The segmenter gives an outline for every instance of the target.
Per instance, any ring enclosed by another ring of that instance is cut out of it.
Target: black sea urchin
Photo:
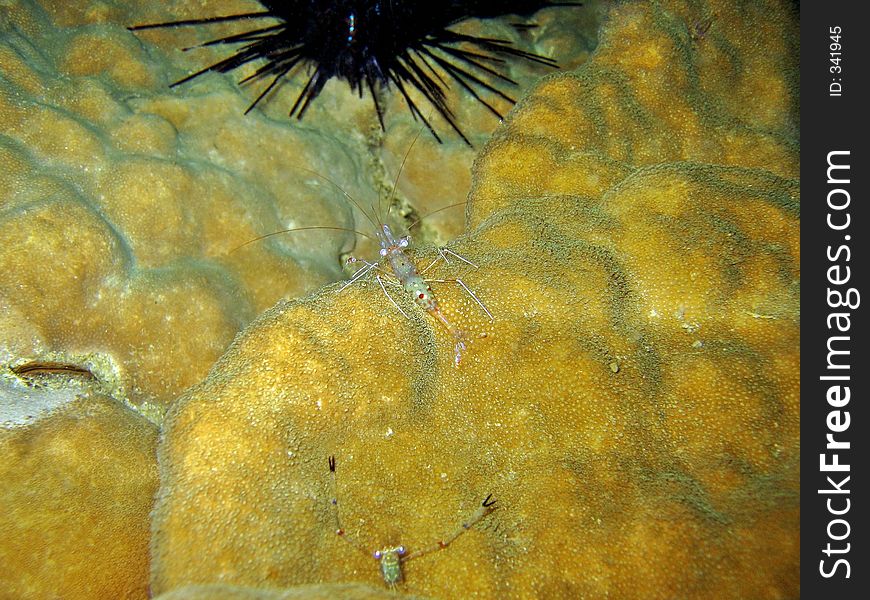
[[[378,90],[395,86],[406,102],[415,120],[418,116],[437,140],[442,141],[408,93],[409,86],[416,89],[469,145],[445,99],[451,79],[500,119],[502,115],[480,95],[487,92],[514,104],[515,100],[498,87],[505,84],[516,85],[501,69],[508,58],[530,61],[550,67],[558,67],[553,59],[513,47],[508,40],[467,35],[449,30],[450,26],[470,18],[489,18],[507,14],[529,16],[543,7],[580,5],[575,3],[534,0],[473,1],[469,2],[340,0],[261,0],[263,11],[132,26],[129,30],[201,25],[244,20],[272,20],[262,26],[240,33],[211,40],[196,47],[226,44],[243,44],[234,54],[172,83],[172,88],[210,71],[227,72],[262,58],[265,62],[239,83],[268,79],[266,85],[246,111],[250,111],[284,79],[291,79],[305,70],[309,77],[288,114],[300,119],[331,77],[344,79],[362,98],[364,87],[371,94],[380,124],[384,129],[383,111],[378,99]],[[517,25],[524,29],[534,25]]]

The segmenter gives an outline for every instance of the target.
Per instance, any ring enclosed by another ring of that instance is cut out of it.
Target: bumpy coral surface
[[[397,597],[393,590],[359,583],[318,584],[297,586],[289,589],[268,589],[216,584],[206,585],[194,585],[181,587],[156,597],[156,600],[213,600],[217,598],[221,600],[332,600],[338,598],[342,600],[388,600]],[[402,595],[409,600],[414,600],[418,596]]]
[[[153,525],[152,583],[155,594],[212,582],[260,588],[352,581],[379,584],[378,564],[362,552],[403,544],[412,552],[447,538],[491,493],[500,507],[442,550],[405,562],[402,592],[443,597],[792,598],[799,597],[799,217],[796,132],[795,17],[779,3],[642,3],[615,6],[596,55],[577,72],[550,77],[525,99],[476,162],[469,233],[450,248],[480,265],[433,268],[439,278],[461,277],[496,315],[492,325],[459,286],[445,282],[435,288],[446,315],[473,338],[461,367],[453,367],[452,338],[437,322],[394,293],[410,319],[401,316],[373,282],[276,306],[241,334],[202,384],[191,389],[171,410],[160,451],[161,485]],[[335,536],[334,494],[347,539]],[[337,457],[334,491],[327,458]],[[424,265],[435,253],[422,250],[415,255]]]
[[[147,596],[149,567],[148,546],[149,513],[158,478],[153,458],[157,442],[157,428],[141,416],[93,390],[90,383],[56,381],[58,376],[41,376],[41,380],[26,384],[5,375],[0,380],[0,400],[3,412],[34,393],[77,396],[31,424],[0,428],[0,565],[0,596],[7,598],[143,598]]]
[[[17,2],[0,7],[0,164],[0,307],[14,316],[0,324],[7,331],[13,318],[22,321],[0,349],[4,360],[41,357],[48,353],[101,353],[116,366],[112,376],[124,380],[129,401],[136,406],[152,405],[155,417],[176,394],[201,378],[238,329],[280,297],[297,295],[340,275],[337,256],[348,240],[338,233],[312,247],[309,239],[273,240],[232,252],[234,248],[264,233],[296,225],[352,223],[349,209],[335,205],[334,194],[281,167],[283,161],[320,169],[324,160],[340,176],[357,169],[338,147],[326,147],[320,157],[305,149],[305,142],[320,137],[256,115],[242,119],[243,97],[220,77],[181,96],[168,91],[169,59],[149,56],[147,47],[123,26],[143,17],[142,8],[59,2]],[[350,175],[343,180],[354,194],[358,191]]]
[[[260,235],[303,226],[370,227],[334,186],[313,172],[329,178],[366,206],[390,187],[403,154],[417,130],[399,102],[389,102],[390,130],[382,136],[369,102],[356,99],[345,84],[330,85],[301,123],[285,117],[298,89],[283,86],[272,100],[246,116],[244,111],[259,91],[235,84],[245,73],[213,74],[170,91],[169,84],[227,54],[225,48],[181,51],[232,29],[232,25],[129,32],[127,25],[251,11],[260,6],[251,0],[96,3],[24,0],[0,5],[0,249],[0,330],[6,334],[0,350],[2,361],[56,354],[99,353],[115,365],[110,376],[123,381],[128,401],[156,419],[173,398],[204,375],[238,330],[281,298],[298,297],[342,276],[340,255],[354,248],[354,235],[345,231],[301,231],[239,247]],[[410,222],[422,214],[465,200],[471,151],[454,142],[441,149],[425,136],[412,162],[440,158],[439,176],[419,178],[424,168],[409,164],[398,198],[426,188],[428,203],[399,202]],[[435,239],[451,239],[464,215],[461,208],[431,218],[425,232]],[[571,28],[554,23],[536,34],[544,51],[566,45]],[[479,144],[496,124],[482,109],[461,114]],[[540,70],[515,74],[521,82],[540,75]]]
[[[340,255],[349,251],[366,257],[367,248],[346,231],[304,231],[247,244],[256,237],[284,228],[311,226],[370,227],[326,176],[366,206],[390,191],[406,150],[419,131],[400,102],[390,101],[387,133],[379,132],[369,101],[358,100],[342,85],[330,86],[301,123],[286,119],[287,100],[299,90],[282,89],[277,100],[243,116],[256,91],[235,85],[239,75],[214,75],[170,91],[168,84],[216,59],[221,50],[181,50],[227,31],[223,26],[130,33],[128,24],[248,11],[257,6],[252,0],[135,2],[0,1],[0,443],[4,447],[1,597],[145,597],[149,511],[156,481],[155,428],[115,403],[125,403],[155,422],[180,391],[202,378],[238,330],[278,299],[302,295],[342,276]],[[423,133],[406,164],[395,199],[406,224],[431,211],[465,200],[472,152],[453,139],[441,148]],[[591,41],[579,37],[571,21],[543,12],[541,28],[519,34],[506,23],[494,23],[493,35],[537,44],[537,50],[568,58],[567,66],[581,64]],[[460,207],[438,213],[414,231],[415,238],[450,239],[459,229],[465,211]],[[463,108],[460,117],[479,147],[497,123],[482,109]],[[298,594],[372,595],[364,585],[328,584]],[[263,594],[226,585],[218,590],[176,590],[172,593]],[[42,365],[38,381],[12,374],[24,365]],[[510,73],[520,83],[539,77],[540,69]],[[83,376],[100,391],[84,393],[73,380]],[[577,10],[577,21],[593,22],[595,14]],[[42,377],[58,377],[61,383],[46,385]]]

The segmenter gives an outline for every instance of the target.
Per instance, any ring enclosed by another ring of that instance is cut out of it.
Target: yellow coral
[[[46,350],[72,354],[94,351],[112,355],[121,367],[132,405],[165,407],[187,386],[200,379],[239,329],[280,298],[298,297],[342,276],[340,255],[352,250],[364,258],[372,247],[345,232],[304,231],[236,248],[264,234],[302,226],[369,227],[335,189],[305,169],[330,177],[364,206],[390,190],[410,140],[420,129],[401,99],[389,98],[388,133],[382,134],[369,99],[358,99],[343,81],[329,84],[302,123],[285,118],[302,84],[278,86],[272,100],[243,115],[259,90],[234,83],[244,74],[213,74],[170,90],[170,83],[227,55],[225,45],[184,52],[178,50],[238,30],[238,23],[129,32],[131,24],[257,11],[256,0],[106,3],[22,0],[0,6],[0,161],[0,245],[0,301],[28,320],[28,328],[45,334],[37,339],[10,339],[16,356],[37,357]],[[424,132],[408,162],[396,198],[406,225],[422,215],[465,200],[472,152],[456,139],[441,147]],[[462,230],[464,211],[459,207],[436,214],[413,232],[415,239],[445,242]],[[458,119],[481,145],[497,122],[483,107],[460,102]],[[69,247],[78,263],[77,246],[97,250],[89,267],[86,288],[52,251]],[[39,305],[44,289],[61,290],[52,303],[65,305],[65,319]],[[21,247],[12,226],[41,232]],[[562,55],[583,41],[566,42],[572,28],[562,23]],[[521,83],[541,74],[536,70],[510,74]],[[508,24],[496,24],[497,35],[518,36]],[[187,303],[180,278],[189,279],[193,302]],[[50,211],[57,216],[40,221]]]
[[[394,591],[358,583],[346,584],[321,584],[298,586],[291,589],[262,589],[218,584],[187,586],[175,589],[159,596],[156,600],[213,600],[217,598],[221,600],[385,600],[395,599],[396,595]],[[416,596],[402,595],[408,600],[415,600]]]
[[[704,45],[723,46],[753,62],[752,22],[730,5],[673,4],[625,3],[615,8],[601,47],[586,68],[546,79],[519,107],[476,162],[470,232],[452,248],[481,266],[460,275],[497,317],[491,325],[462,290],[446,284],[436,289],[446,312],[475,337],[459,370],[453,367],[450,335],[403,298],[411,319],[403,319],[374,285],[326,289],[310,300],[281,304],[247,328],[203,383],[190,390],[172,409],[160,451],[162,479],[153,527],[153,588],[157,593],[209,581],[270,588],[321,582],[357,581],[378,584],[378,565],[334,535],[326,456],[338,456],[337,494],[346,533],[367,549],[402,544],[412,551],[444,537],[491,492],[501,507],[442,551],[406,562],[404,592],[445,597],[581,597],[660,598],[798,597],[799,591],[798,291],[799,275],[797,155],[789,107],[796,89],[790,64],[788,9],[773,2],[752,9],[774,24],[764,52],[781,69],[770,72],[772,113],[759,97],[759,115],[738,105]],[[740,137],[757,140],[761,156],[733,142]],[[717,15],[703,37],[692,33],[710,13]],[[432,251],[416,255],[425,264]]]
[[[492,492],[501,507],[440,552],[406,562],[402,592],[450,597],[798,597],[798,302],[799,268],[794,22],[785,6],[765,1],[743,4],[674,2],[616,4],[592,63],[576,72],[549,77],[524,99],[475,164],[468,235],[452,247],[481,266],[457,271],[497,316],[491,325],[463,290],[445,284],[436,289],[446,314],[473,338],[460,369],[453,368],[451,335],[403,298],[410,321],[400,316],[374,285],[324,290],[312,299],[280,304],[245,331],[209,375],[174,406],[160,451],[162,482],[153,527],[153,592],[169,597],[383,596],[377,564],[334,535],[326,456],[338,455],[337,493],[347,534],[371,550],[401,543],[413,551],[445,537]],[[45,13],[24,2],[0,9],[17,27],[0,45],[0,125],[10,136],[0,138],[2,221],[0,225],[0,326],[14,355],[101,349],[116,357],[135,396],[165,403],[202,375],[234,332],[259,309],[338,275],[334,265],[303,281],[293,242],[253,245],[228,255],[230,248],[280,226],[352,223],[333,190],[288,172],[285,158],[328,174],[360,199],[384,182],[359,181],[343,147],[318,158],[305,149],[306,129],[287,131],[268,119],[239,119],[247,100],[218,76],[191,87],[186,94],[167,93],[129,36],[71,32],[66,63],[31,51],[20,31],[34,39],[64,26],[148,19],[99,2],[87,8],[47,1]],[[108,401],[92,396],[35,425],[0,432],[10,468],[3,473],[7,561],[25,560],[1,582],[10,595],[143,596],[154,429]],[[436,151],[425,145],[407,167],[405,190],[452,185],[451,169],[428,175]],[[319,122],[337,123],[340,93],[312,107]],[[196,61],[170,51],[159,59],[186,73]],[[74,492],[61,494],[59,463],[74,471]],[[115,61],[73,62],[99,46]],[[350,241],[332,234],[325,254],[333,259]],[[396,142],[384,172],[394,174],[405,145]],[[282,197],[320,200],[297,212]],[[151,32],[171,47],[183,33]],[[174,18],[195,15],[196,3],[182,3]],[[433,192],[432,209],[456,191]],[[80,562],[81,548],[93,548],[95,562]],[[96,501],[83,482],[95,482]]]
[[[126,26],[141,18],[149,3],[129,3],[122,8],[48,1],[0,5],[0,132],[0,301],[6,314],[17,314],[36,335],[4,339],[0,350],[17,358],[39,358],[47,352],[71,355],[90,352],[110,354],[120,367],[131,405],[164,407],[186,387],[200,379],[239,329],[279,298],[297,296],[341,276],[339,255],[352,245],[347,235],[295,236],[231,250],[265,233],[289,227],[321,224],[352,227],[354,217],[332,189],[312,183],[296,165],[330,173],[358,197],[373,184],[351,176],[358,168],[343,145],[320,145],[321,133],[300,130],[285,121],[243,116],[245,99],[219,77],[182,95],[168,89],[167,74]],[[2,323],[4,331],[23,330],[16,324]]]
[[[146,598],[148,578],[148,517],[158,480],[153,461],[158,430],[143,418],[103,396],[92,393],[75,400],[28,427],[0,428],[0,501],[3,507],[0,516],[0,596],[12,598]],[[4,376],[0,388],[3,417],[14,403]]]

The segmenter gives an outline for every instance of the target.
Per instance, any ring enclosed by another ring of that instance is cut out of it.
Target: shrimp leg
[[[461,286],[466,293],[474,300],[487,315],[492,323],[494,322],[494,318],[492,314],[484,304],[470,288],[460,279],[427,279],[426,282],[443,283],[455,283]]]
[[[480,268],[476,264],[449,249],[445,247],[438,247],[438,257],[434,259],[431,263],[419,272],[421,275],[425,273],[441,260],[442,260],[449,266],[451,263],[447,256],[448,254],[461,261],[475,268],[475,269]]]
[[[439,253],[446,263],[450,264],[446,256],[448,254],[461,261],[471,266],[476,269],[479,269],[478,265],[474,263],[455,252],[446,247],[442,247],[438,249]]]
[[[366,260],[353,257],[347,259],[346,264],[356,263],[359,262],[364,263],[364,266],[359,268],[343,286],[337,291],[340,292],[362,278],[373,270],[379,271],[385,275],[390,275],[388,272],[381,268],[379,264],[367,261]]]
[[[349,259],[348,264],[351,262],[363,262],[364,266],[359,268],[353,275],[338,291],[339,293],[366,275],[370,270],[377,268],[377,263],[373,263],[360,259]]]
[[[376,275],[376,279],[385,295],[401,314],[410,320],[410,318],[399,306],[390,295],[387,291],[381,278],[380,274]]]

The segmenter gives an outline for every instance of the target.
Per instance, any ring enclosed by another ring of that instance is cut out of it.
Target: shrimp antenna
[[[394,201],[397,188],[400,178],[407,160],[413,148],[420,136],[424,128],[422,126],[418,131],[404,155],[395,179],[393,187],[390,194],[388,202],[387,215],[388,217],[393,201]],[[379,210],[380,208],[380,201],[379,203]]]
[[[336,460],[334,455],[329,455],[328,462],[330,473],[330,503],[332,507],[332,514],[335,527],[334,533],[347,542],[362,554],[371,557],[371,554],[354,539],[347,535],[341,520],[337,495],[335,477],[336,479]]]
[[[325,181],[340,191],[351,204],[358,209],[373,226],[375,230],[379,230],[379,225],[362,207],[357,201],[336,182],[322,174],[314,170],[297,165],[293,165],[294,168],[307,172]]]
[[[450,533],[445,537],[430,546],[419,549],[405,556],[404,560],[406,561],[447,548],[450,544],[477,524],[477,523],[497,509],[495,505],[497,500],[493,499],[491,492],[487,496],[473,513]]]
[[[429,212],[418,218],[410,224],[407,228],[409,230],[418,224],[424,219],[430,216],[443,211],[460,206],[464,206],[468,204],[467,200],[462,202],[450,204]]]
[[[371,236],[362,232],[353,229],[329,226],[308,226],[304,227],[292,228],[277,231],[262,235],[247,241],[235,247],[228,252],[230,254],[248,245],[276,235],[297,231],[310,230],[333,230],[351,232],[373,240],[376,239]]]

